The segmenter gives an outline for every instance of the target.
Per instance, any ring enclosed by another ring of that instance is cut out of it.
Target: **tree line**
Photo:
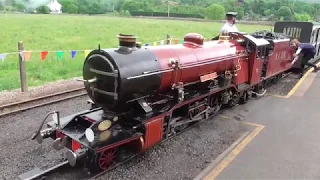
[[[225,13],[229,11],[237,11],[239,20],[266,20],[275,21],[279,20],[320,21],[320,4],[303,2],[298,0],[214,0],[138,0],[140,1],[134,0],[57,0],[61,4],[63,13],[82,14],[100,14],[113,13],[117,15],[129,16],[132,15],[136,16],[140,15],[145,16],[168,16],[193,17],[215,20],[221,20],[225,18]],[[5,2],[0,4],[0,10],[13,11],[31,11],[36,10],[40,13],[50,13],[48,7],[44,4],[38,7],[33,7],[28,3],[35,0],[1,0]],[[44,2],[48,3],[48,0],[41,0]]]

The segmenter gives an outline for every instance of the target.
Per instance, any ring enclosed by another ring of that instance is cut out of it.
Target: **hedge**
[[[130,11],[131,16],[153,16],[162,17],[166,17],[168,16],[167,12],[151,12],[135,11]],[[173,13],[169,13],[170,17],[174,17],[189,18],[199,18],[204,19],[204,17],[200,15],[196,14],[189,14]]]

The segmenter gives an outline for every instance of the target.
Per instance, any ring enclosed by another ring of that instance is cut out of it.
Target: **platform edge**
[[[199,174],[193,179],[196,180],[200,180],[207,176],[212,170],[215,167],[225,158],[229,155],[231,151],[235,149],[238,144],[239,144],[249,135],[250,131],[246,131],[232,144],[215,159],[213,160],[212,161],[209,166],[208,166],[203,170],[202,170],[200,174]]]

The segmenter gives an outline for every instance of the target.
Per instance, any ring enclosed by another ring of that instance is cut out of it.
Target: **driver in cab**
[[[237,13],[235,12],[230,12],[226,13],[226,15],[227,21],[221,29],[220,32],[222,34],[233,32],[239,32],[239,31],[235,24],[236,22]]]

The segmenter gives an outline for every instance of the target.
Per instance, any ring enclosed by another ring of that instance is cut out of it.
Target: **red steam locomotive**
[[[59,112],[48,113],[53,115],[53,121],[49,122],[46,129],[41,130],[44,120],[32,139],[37,139],[40,144],[45,137],[54,139],[53,147],[57,150],[64,148],[69,149],[66,155],[69,162],[72,166],[78,163],[82,163],[92,171],[104,171],[118,163],[146,151],[163,140],[168,138],[188,127],[217,113],[223,106],[230,107],[238,103],[245,103],[251,96],[263,96],[267,85],[280,77],[283,73],[291,68],[292,56],[295,51],[290,45],[290,38],[282,34],[271,32],[257,32],[253,34],[232,33],[226,36],[220,36],[220,40],[205,42],[203,36],[196,33],[190,33],[185,36],[183,44],[148,47],[141,47],[136,41],[136,37],[128,35],[119,35],[120,47],[115,49],[95,49],[86,57],[83,68],[84,84],[92,103],[92,109],[65,117],[59,118]]]

